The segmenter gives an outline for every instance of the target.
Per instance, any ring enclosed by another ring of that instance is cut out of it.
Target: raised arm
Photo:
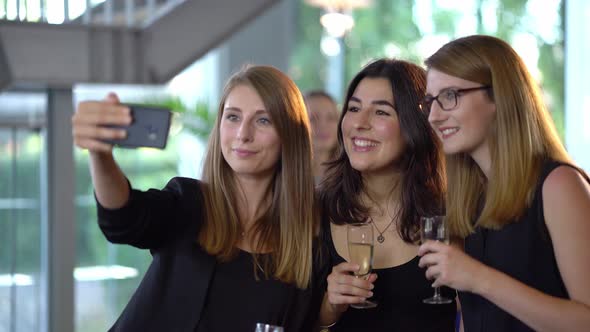
[[[80,102],[72,118],[73,136],[75,145],[89,151],[91,176],[96,196],[100,204],[106,208],[114,209],[123,206],[129,198],[129,188],[126,177],[117,164],[112,153],[112,145],[104,142],[105,139],[117,139],[124,138],[126,134],[125,130],[105,127],[109,125],[128,125],[132,121],[129,108],[119,104],[118,97],[111,92],[103,102],[93,101]]]
[[[155,249],[179,238],[188,230],[187,238],[195,239],[198,227],[202,219],[202,202],[200,182],[192,179],[174,178],[161,190],[151,189],[147,191],[132,190],[125,175],[119,167],[112,154],[113,146],[103,140],[125,138],[126,130],[107,127],[129,125],[132,120],[128,107],[120,104],[117,96],[111,92],[103,102],[93,101],[81,102],[72,118],[74,142],[79,147],[88,150],[90,155],[90,170],[98,206],[98,223],[106,238],[113,243],[123,243],[146,249]]]

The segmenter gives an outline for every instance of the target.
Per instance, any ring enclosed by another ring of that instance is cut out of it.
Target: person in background
[[[452,232],[465,238],[465,252],[455,247],[430,241],[420,247],[420,266],[427,267],[426,276],[434,281],[433,286],[445,285],[459,290],[465,330],[470,332],[491,331],[519,332],[524,331],[590,331],[590,229],[590,178],[574,164],[561,143],[542,98],[541,93],[522,60],[506,42],[491,36],[475,35],[451,41],[427,59],[427,93],[422,104],[432,126],[441,139],[447,158],[448,190],[446,209],[447,221]]]
[[[152,251],[153,262],[129,303],[111,330],[120,331],[254,331],[257,322],[282,326],[288,331],[310,331],[316,323],[324,287],[321,282],[325,277],[314,238],[318,229],[314,212],[314,186],[311,170],[312,155],[309,122],[302,96],[295,84],[284,74],[275,68],[263,66],[250,66],[233,75],[226,85],[220,102],[216,123],[210,137],[202,180],[175,177],[161,190],[140,191],[132,188],[114,158],[111,145],[103,141],[125,137],[125,130],[104,127],[108,125],[128,125],[132,120],[127,107],[119,103],[116,95],[110,94],[104,102],[89,101],[80,103],[72,120],[75,145],[90,152],[90,167],[97,202],[99,226],[110,242],[130,245]]]
[[[456,302],[437,305],[426,304],[421,301],[432,295],[431,282],[425,278],[423,269],[418,266],[418,249],[420,217],[442,214],[446,188],[443,155],[440,143],[419,105],[426,89],[425,70],[416,65],[396,59],[380,59],[367,65],[353,78],[348,87],[338,129],[339,155],[329,165],[326,177],[318,189],[323,225],[322,237],[330,252],[332,271],[327,280],[327,289],[320,315],[320,325],[334,331],[455,331]],[[347,224],[368,222],[374,229],[373,272],[366,280],[351,275],[361,267],[351,263],[347,242]],[[377,307],[368,309],[357,309],[349,306],[366,300],[376,301]],[[455,299],[455,292],[443,288],[443,295]]]
[[[305,93],[304,98],[310,119],[312,131],[312,140],[314,157],[313,160],[313,173],[316,184],[319,184],[324,177],[327,163],[336,156],[337,142],[337,134],[339,113],[335,100],[327,93],[320,90],[313,90]]]

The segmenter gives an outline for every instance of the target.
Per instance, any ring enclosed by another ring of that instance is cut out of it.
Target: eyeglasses
[[[448,111],[452,110],[457,106],[459,97],[464,94],[475,91],[488,89],[492,88],[489,86],[482,86],[478,87],[469,88],[461,89],[457,89],[451,88],[443,89],[438,95],[434,96],[428,95],[424,97],[420,104],[422,111],[429,115],[433,102],[436,101],[443,111]]]

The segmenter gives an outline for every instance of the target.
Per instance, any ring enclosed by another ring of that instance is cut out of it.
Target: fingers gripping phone
[[[164,149],[166,145],[170,127],[171,117],[171,113],[170,109],[132,104],[124,104],[131,109],[132,123],[128,126],[108,126],[114,128],[127,129],[127,136],[123,139],[107,140],[107,142],[118,146],[127,148],[146,147],[151,147],[160,149]]]

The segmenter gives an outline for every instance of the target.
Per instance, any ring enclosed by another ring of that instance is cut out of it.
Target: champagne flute
[[[278,326],[262,323],[257,323],[256,325],[255,332],[284,332],[284,328],[280,326]]]
[[[359,270],[354,272],[354,275],[358,278],[362,278],[367,279],[371,273],[373,261],[373,251],[374,243],[373,226],[369,223],[357,223],[347,225],[347,239],[350,259],[350,263],[354,263],[360,266]],[[374,302],[368,300],[357,304],[351,304],[350,306],[358,309],[373,308],[378,305]]]
[[[421,217],[421,240],[423,244],[427,240],[432,240],[442,242],[448,244],[449,242],[449,237],[448,230],[445,223],[445,216],[434,216],[430,217]],[[424,303],[431,304],[447,304],[452,302],[452,300],[448,298],[441,296],[439,287],[435,287],[433,297],[428,298],[423,300]]]

